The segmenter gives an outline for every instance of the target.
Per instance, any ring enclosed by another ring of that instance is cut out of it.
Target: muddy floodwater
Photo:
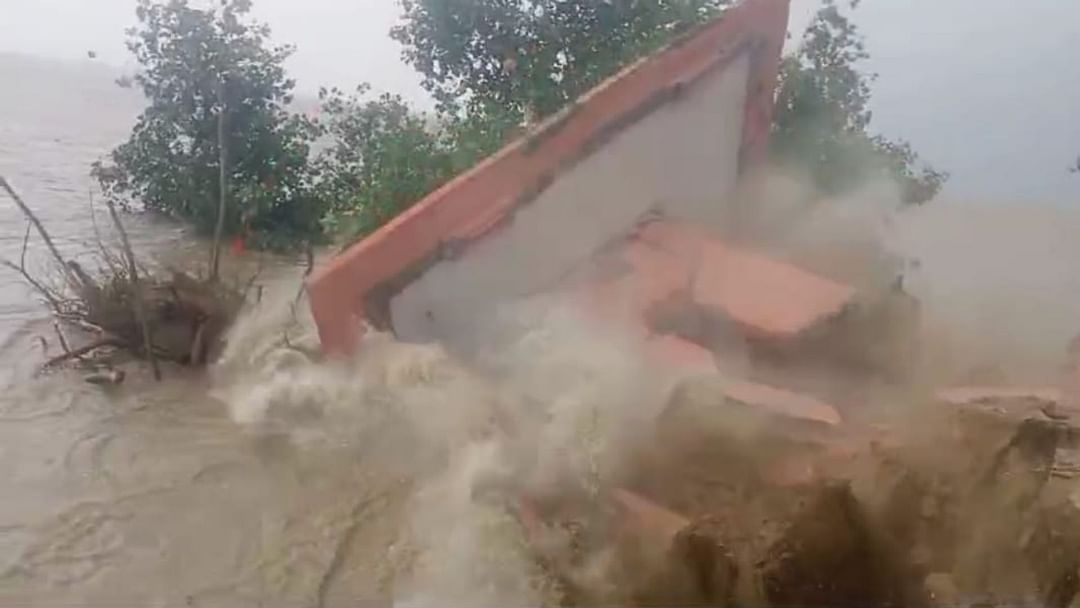
[[[25,605],[234,605],[273,600],[296,605],[316,605],[318,597],[341,592],[352,598],[375,596],[380,555],[348,556],[347,577],[361,582],[337,580],[344,559],[342,537],[394,497],[368,478],[354,464],[359,452],[344,444],[300,452],[270,440],[261,442],[243,434],[219,402],[207,397],[204,381],[174,376],[160,386],[139,379],[113,395],[62,375],[45,381],[7,389],[0,410],[0,471],[5,487],[0,513],[0,599]]]
[[[300,450],[266,435],[254,435],[232,421],[224,403],[210,395],[211,379],[167,368],[165,381],[157,384],[136,369],[123,386],[104,389],[84,382],[76,371],[31,378],[45,356],[42,337],[53,355],[59,352],[52,324],[15,273],[0,269],[0,521],[0,604],[53,606],[316,605],[344,595],[354,599],[378,596],[380,554],[353,555],[341,540],[376,533],[355,525],[396,499],[392,487],[374,483],[355,463],[361,451],[338,438],[333,445]],[[39,214],[66,254],[78,256],[92,250],[94,228],[89,219],[89,164],[123,139],[140,107],[136,94],[116,88],[108,71],[89,64],[66,66],[4,55],[0,60],[5,82],[23,83],[0,94],[0,170]],[[133,216],[127,220],[136,249],[168,262],[206,254],[179,225]],[[18,261],[26,222],[7,199],[0,201],[0,257]],[[293,287],[298,271],[281,259],[266,273],[271,287],[275,275]],[[27,264],[41,268],[40,248],[32,245]]]
[[[623,337],[595,334],[553,311],[506,343],[495,340],[477,361],[462,362],[433,346],[397,344],[387,336],[375,336],[358,362],[315,363],[302,351],[318,349],[303,302],[295,324],[289,311],[301,269],[294,260],[250,255],[229,265],[238,275],[263,265],[264,298],[232,330],[223,357],[204,374],[167,367],[160,384],[135,364],[122,386],[89,385],[76,370],[37,375],[42,360],[60,351],[52,322],[16,274],[0,266],[0,606],[196,606],[549,605],[563,600],[524,545],[522,528],[503,503],[486,498],[514,482],[538,494],[554,494],[567,479],[586,497],[626,462],[627,447],[649,432],[670,387],[665,371],[647,367]],[[1036,385],[1055,381],[1065,345],[1080,329],[1080,215],[1061,207],[1027,208],[936,203],[897,220],[873,212],[876,193],[866,199],[829,206],[829,214],[792,215],[779,206],[760,237],[780,255],[816,251],[799,259],[813,269],[837,269],[852,261],[859,235],[876,247],[885,242],[913,259],[904,285],[922,300],[931,381],[962,378],[966,368],[991,368],[1010,381]],[[0,82],[20,82],[19,92],[0,90],[0,169],[43,219],[66,254],[78,258],[92,252],[95,227],[91,219],[89,165],[124,137],[140,107],[138,96],[113,86],[110,72],[92,64],[65,66],[0,55]],[[132,215],[126,221],[139,253],[165,263],[187,264],[206,255],[205,246],[172,221]],[[12,203],[0,198],[0,257],[20,259],[26,222]],[[872,409],[893,421],[929,420],[905,415],[906,402],[893,396]],[[580,568],[591,585],[596,583],[609,555],[601,551]],[[42,268],[41,247],[31,244],[26,263]],[[514,440],[499,440],[493,427],[517,429]]]

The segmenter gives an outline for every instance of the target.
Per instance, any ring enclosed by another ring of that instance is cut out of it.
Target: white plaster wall
[[[560,175],[537,199],[519,209],[512,223],[488,238],[472,244],[461,258],[440,262],[391,300],[392,323],[400,339],[412,341],[439,340],[450,344],[468,338],[478,323],[490,317],[496,306],[552,284],[609,240],[627,229],[650,207],[661,206],[671,216],[705,221],[723,203],[735,186],[749,63],[744,55],[722,70],[702,78],[680,96],[624,130],[576,166]]]

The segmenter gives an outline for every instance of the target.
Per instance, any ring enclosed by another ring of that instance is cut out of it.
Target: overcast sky
[[[351,87],[362,81],[369,81],[378,88],[397,91],[413,99],[422,98],[422,90],[412,69],[400,62],[400,46],[388,37],[388,32],[398,19],[399,11],[396,0],[253,0],[253,12],[257,18],[270,24],[276,41],[297,45],[297,51],[288,67],[302,89],[312,93],[325,84]],[[0,50],[71,59],[85,58],[88,50],[94,50],[101,61],[120,66],[130,65],[130,57],[124,46],[124,30],[134,24],[135,0],[0,0]]]
[[[911,140],[916,149],[955,175],[949,191],[959,196],[1025,200],[1045,200],[1080,205],[1080,177],[1068,175],[1065,168],[1080,150],[1080,0],[864,0],[855,17],[866,35],[873,58],[868,67],[881,75],[874,88],[875,130]],[[386,35],[400,14],[395,0],[254,0],[256,17],[271,24],[276,39],[299,47],[289,66],[301,89],[310,92],[325,84],[350,87],[364,80],[381,90],[394,90],[417,102],[426,99],[412,70],[401,62],[399,46]],[[135,0],[0,0],[0,50],[71,59],[85,58],[87,50],[97,51],[99,60],[120,66],[131,65],[123,44],[125,28],[133,24]],[[793,0],[792,29],[801,29],[816,4],[815,0]]]

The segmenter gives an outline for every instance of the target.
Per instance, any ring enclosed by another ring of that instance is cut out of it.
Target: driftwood
[[[154,373],[155,380],[161,381],[161,371],[153,349],[151,330],[148,323],[137,267],[127,234],[115,210],[115,206],[112,201],[106,200],[107,207],[114,224],[119,234],[128,265],[128,269],[136,319],[139,325],[143,340],[143,351],[150,362]]]
[[[94,341],[78,348],[72,350],[68,350],[62,354],[51,358],[43,364],[42,369],[48,369],[66,361],[84,356],[98,349],[106,346],[119,347],[125,347],[126,344],[114,337],[108,336]]]
[[[60,327],[59,323],[54,323],[53,326],[56,333],[61,346],[65,353],[70,353],[71,349]]]
[[[78,358],[104,346],[117,347],[149,360],[158,379],[161,375],[158,359],[193,365],[204,364],[216,348],[244,301],[244,294],[218,280],[201,280],[175,269],[149,271],[139,264],[115,206],[107,201],[108,210],[118,235],[119,245],[105,246],[94,218],[94,232],[98,242],[97,268],[85,268],[77,261],[64,259],[45,227],[7,181],[0,177],[0,184],[27,217],[28,224],[18,265],[5,259],[0,263],[17,272],[41,297],[58,321],[90,330],[100,337],[78,348],[64,347],[66,352],[46,361],[45,369]],[[26,256],[32,226],[42,237],[63,280],[56,284],[34,276],[26,267]]]

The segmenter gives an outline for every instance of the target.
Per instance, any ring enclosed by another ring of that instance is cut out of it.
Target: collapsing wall
[[[353,352],[362,336],[362,319],[412,339],[443,338],[453,324],[500,299],[551,287],[550,283],[604,244],[630,229],[635,219],[653,206],[665,206],[669,213],[699,219],[706,204],[718,205],[733,188],[737,174],[764,159],[776,75],[787,22],[788,0],[744,0],[715,20],[687,34],[663,50],[627,68],[578,100],[573,106],[431,194],[398,217],[315,272],[308,285],[312,309],[324,349],[335,354]]]
[[[690,86],[677,97],[616,135],[579,163],[558,175],[552,184],[515,214],[513,222],[492,236],[474,244],[461,258],[442,260],[390,301],[392,325],[400,338],[419,341],[434,339],[451,343],[477,321],[488,319],[494,306],[554,284],[617,235],[625,233],[644,213],[657,208],[667,215],[696,220],[727,198],[735,188],[749,57],[742,52],[725,69],[714,71]]]

